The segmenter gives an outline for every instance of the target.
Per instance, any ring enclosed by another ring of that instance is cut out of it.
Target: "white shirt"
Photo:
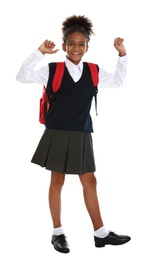
[[[38,49],[26,59],[22,65],[16,77],[17,80],[24,83],[37,83],[46,86],[48,81],[49,75],[49,66],[47,65],[35,70],[36,65],[46,56],[41,53]],[[99,68],[99,82],[98,87],[109,88],[118,87],[122,86],[127,72],[126,73],[127,59],[127,55],[123,57],[118,57],[118,59],[114,73],[107,72],[107,71],[101,68]],[[71,61],[66,58],[65,63],[68,70],[71,76],[75,82],[79,80],[82,74],[83,68],[83,64],[82,59],[78,65],[73,64]]]

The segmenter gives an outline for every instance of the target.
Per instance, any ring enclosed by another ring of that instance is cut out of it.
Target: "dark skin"
[[[68,36],[66,42],[62,44],[62,48],[67,54],[69,60],[75,64],[78,64],[84,55],[88,50],[89,47],[87,41],[85,37],[82,33],[78,32],[74,32]],[[40,45],[39,50],[40,50],[42,54],[53,54],[59,51],[59,49],[55,49],[56,46],[55,46],[54,42],[47,40]],[[126,51],[125,47],[123,43],[124,40],[123,39],[118,37],[114,41],[114,46],[119,53],[119,57],[120,55],[121,57],[126,55]]]
[[[88,172],[78,176],[83,188],[84,199],[86,207],[90,216],[94,229],[95,231],[104,225],[101,216],[96,187],[96,178],[93,172]],[[49,189],[49,204],[54,228],[62,226],[61,219],[61,192],[65,179],[65,174],[61,173],[53,172],[51,174],[51,181]],[[62,43],[62,48],[67,54],[68,59],[74,64],[78,64],[84,55],[88,50],[89,46],[87,41],[85,37],[82,33],[78,32],[74,32],[68,36],[66,42]],[[57,53],[60,49],[55,49],[55,45],[53,41],[46,40],[40,45],[39,49],[42,54],[52,54]],[[114,41],[114,46],[117,50],[121,57],[126,55],[126,50],[123,44],[123,38],[116,38]]]
[[[73,32],[75,33],[70,34],[67,39],[66,43],[63,43],[62,45],[62,49],[66,52],[67,52],[68,59],[73,63],[76,64],[78,64],[84,55],[88,50],[89,47],[86,41],[86,39],[83,34],[78,32]]]

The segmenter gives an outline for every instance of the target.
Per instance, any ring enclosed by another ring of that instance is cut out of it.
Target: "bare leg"
[[[64,183],[65,178],[65,174],[58,173],[56,172],[52,172],[51,175],[51,181],[49,189],[49,205],[52,219],[53,223],[53,227],[56,228],[61,226],[61,193],[62,187]]]
[[[88,172],[90,173],[86,173],[79,176],[80,178],[81,183],[83,187],[84,198],[86,206],[86,207],[91,218],[93,224],[94,230],[96,230],[103,226],[103,222],[101,216],[99,205],[96,188],[96,179],[93,172]]]

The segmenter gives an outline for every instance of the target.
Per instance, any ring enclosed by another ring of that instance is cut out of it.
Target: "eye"
[[[86,46],[85,45],[85,43],[80,43],[79,45],[82,47]]]
[[[70,46],[73,46],[74,44],[75,43],[71,42],[67,44]]]

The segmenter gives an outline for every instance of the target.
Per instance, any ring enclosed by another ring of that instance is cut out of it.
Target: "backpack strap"
[[[51,104],[53,104],[54,101],[56,96],[56,92],[59,90],[62,80],[64,73],[65,66],[65,62],[56,62],[56,66],[55,71],[51,85],[51,93],[49,97],[48,102]]]
[[[53,92],[57,92],[61,84],[64,72],[65,67],[65,63],[63,62],[57,62],[56,64],[56,68],[54,76],[52,83],[52,90]]]
[[[92,78],[93,83],[95,87],[95,105],[96,115],[98,115],[97,110],[97,98],[98,88],[99,76],[98,69],[97,65],[93,63],[87,62],[88,66],[89,66]]]
[[[40,100],[40,114],[39,119],[40,123],[45,124],[45,120],[47,113],[52,105],[54,101],[56,93],[60,87],[64,72],[65,64],[64,62],[58,62],[57,61],[55,70],[54,75],[51,86],[51,93],[48,97],[47,92],[45,86],[43,87],[43,91],[42,98]]]
[[[98,68],[96,64],[88,62],[87,63],[90,69],[92,77],[92,80],[95,87],[97,87],[99,80]]]

